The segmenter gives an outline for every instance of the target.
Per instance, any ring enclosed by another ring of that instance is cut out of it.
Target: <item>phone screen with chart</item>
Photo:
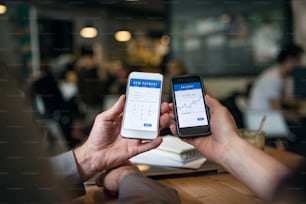
[[[200,82],[189,82],[191,83],[174,84],[174,88],[173,86],[175,96],[176,108],[179,124],[179,128],[185,128],[190,127],[203,126],[208,125],[208,122],[207,115],[202,92],[202,87]]]
[[[158,124],[159,111],[160,105],[161,81],[157,80],[138,79],[132,78],[129,83],[129,87],[126,106],[125,115],[124,128],[127,129],[141,130],[150,131],[156,131]]]

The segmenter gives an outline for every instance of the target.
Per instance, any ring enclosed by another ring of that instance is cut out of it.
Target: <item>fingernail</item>
[[[213,96],[209,93],[206,93],[207,96],[211,97]]]

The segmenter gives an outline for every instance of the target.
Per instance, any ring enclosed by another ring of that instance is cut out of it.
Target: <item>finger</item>
[[[169,104],[167,102],[163,102],[161,105],[161,113],[160,114],[168,113],[170,111]]]
[[[170,113],[169,111],[169,116],[171,120],[176,120],[175,116],[173,111],[171,111]]]
[[[177,135],[176,126],[175,124],[170,124],[169,126],[170,130],[173,135]]]
[[[210,110],[211,114],[213,111],[213,110],[219,106],[222,106],[216,99],[211,96],[206,94],[205,97],[205,101]]]
[[[175,120],[175,117],[173,109],[173,103],[170,103],[169,106],[169,110],[170,108],[169,113],[170,119]]]
[[[96,185],[100,187],[103,187],[103,184],[106,173],[105,172],[100,174],[99,174],[96,179]]]
[[[104,182],[105,178],[109,173],[118,168],[124,167],[125,166],[129,166],[133,164],[128,160],[124,162],[123,162],[118,166],[116,166],[105,171],[104,171],[97,176],[96,179],[96,185],[100,187],[103,187],[104,186]]]
[[[161,115],[160,120],[160,124],[159,125],[160,129],[162,129],[166,127],[170,122],[170,117],[168,113],[164,113],[166,114]]]
[[[109,109],[103,113],[106,120],[113,120],[115,119],[122,114],[124,107],[125,101],[125,97],[126,99],[125,95],[121,95],[117,102]]]
[[[169,103],[169,106],[170,110],[174,111],[173,110],[173,103]]]
[[[212,94],[210,92],[206,92],[206,96],[207,95],[213,98]]]
[[[149,142],[139,144],[137,150],[133,156],[134,156],[141,153],[145,152],[158,147],[161,143],[162,141],[162,137],[159,136],[153,140]]]

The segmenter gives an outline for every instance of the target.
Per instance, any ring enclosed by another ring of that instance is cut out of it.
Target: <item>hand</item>
[[[96,184],[99,186],[104,187],[104,191],[113,196],[117,196],[119,189],[119,185],[122,179],[126,176],[130,174],[138,174],[142,175],[142,172],[136,167],[138,166],[133,165],[128,161],[126,161],[119,166],[115,168],[108,170],[105,172],[99,175],[96,180]]]
[[[210,123],[212,135],[207,137],[200,137],[188,139],[183,139],[194,146],[208,159],[215,162],[220,163],[224,154],[226,154],[227,149],[231,147],[231,142],[235,141],[239,134],[234,120],[232,116],[227,109],[223,106],[215,99],[210,96],[206,95],[205,100],[209,108],[210,114]],[[176,129],[175,124],[170,124],[170,128],[172,133],[176,136]],[[172,119],[174,119],[173,110],[170,115]]]
[[[127,139],[120,136],[121,123],[125,100],[125,96],[121,96],[117,102],[108,110],[98,115],[96,118],[88,139],[83,145],[74,151],[80,174],[83,181],[88,179],[97,173],[103,170],[118,166],[123,162],[140,153],[150,150],[159,146],[162,141],[162,137],[158,137],[152,141],[143,143],[140,139]],[[168,125],[170,118],[169,113],[169,106],[166,102],[161,105],[160,128],[163,128]]]
[[[208,159],[221,165],[228,171],[244,184],[249,187],[252,191],[267,203],[271,203],[274,195],[275,195],[281,182],[288,174],[289,170],[281,163],[241,138],[240,137],[234,119],[227,109],[223,106],[215,99],[206,95],[205,100],[210,110],[210,124],[212,135],[207,137],[201,137],[189,139],[183,139],[187,142],[193,145]],[[175,133],[175,125],[171,123],[170,128],[173,133]],[[174,118],[173,112],[169,115]],[[256,176],[254,176],[254,172],[256,172]]]

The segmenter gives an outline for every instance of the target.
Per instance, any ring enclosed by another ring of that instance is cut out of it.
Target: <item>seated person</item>
[[[306,155],[305,145],[304,140],[306,133],[306,127],[305,119],[293,110],[289,109],[286,109],[282,106],[284,97],[284,88],[285,78],[290,75],[297,66],[301,64],[302,59],[303,49],[299,46],[294,44],[290,44],[281,48],[277,58],[277,64],[264,72],[256,81],[251,89],[250,98],[250,109],[262,111],[281,111],[287,123],[290,130],[296,137],[295,141],[289,141],[288,149],[303,155]]]
[[[290,75],[297,66],[301,64],[303,50],[299,45],[290,44],[281,48],[277,58],[277,64],[263,72],[252,86],[250,94],[250,109],[257,110],[269,111],[270,110],[283,111],[285,116],[287,120],[295,120],[295,116],[290,113],[285,111],[282,107],[282,98],[283,100],[285,78]]]

